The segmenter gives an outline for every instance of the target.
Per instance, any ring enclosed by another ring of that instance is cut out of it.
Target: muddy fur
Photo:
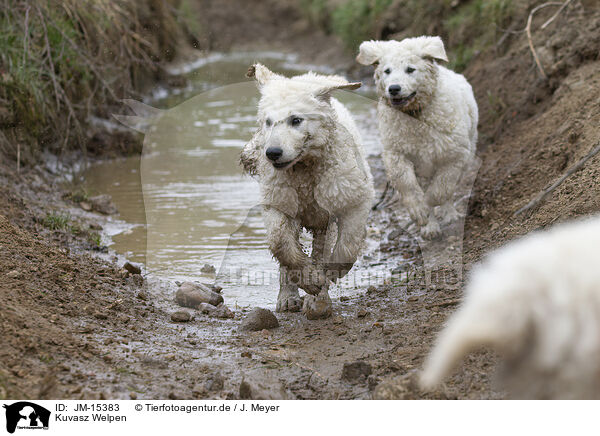
[[[361,83],[349,83],[341,76],[327,76],[310,73],[289,78],[274,73],[257,63],[249,69],[248,75],[256,79],[261,93],[258,111],[259,129],[241,153],[241,162],[246,172],[257,176],[260,184],[267,236],[270,249],[280,264],[281,286],[277,307],[279,311],[295,311],[301,308],[297,284],[310,295],[305,298],[303,310],[308,317],[317,318],[331,315],[331,304],[327,292],[329,282],[346,274],[355,262],[364,242],[366,234],[366,223],[373,198],[372,178],[365,158],[359,133],[349,113],[342,104],[330,96],[331,91],[338,89],[356,89]],[[298,240],[303,227],[313,234],[312,256],[305,254]],[[275,160],[268,158],[266,152],[274,148],[280,149],[281,156]],[[294,118],[301,119],[296,126],[291,123]]]
[[[438,61],[448,61],[440,37],[419,37],[396,41],[366,41],[361,44],[357,61],[362,64],[376,66],[374,75],[379,98],[378,109],[379,129],[384,148],[383,158],[388,177],[400,196],[403,204],[412,218],[420,227],[422,237],[431,238],[440,235],[440,224],[456,220],[460,216],[453,204],[458,184],[465,165],[473,159],[476,148],[478,111],[471,87],[464,77],[438,65]],[[392,94],[392,87],[396,87],[396,94]]]

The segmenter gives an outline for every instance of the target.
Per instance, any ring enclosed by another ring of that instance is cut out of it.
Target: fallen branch
[[[580,160],[574,165],[562,176],[548,188],[541,192],[532,200],[526,205],[514,213],[513,216],[519,215],[526,211],[538,206],[541,202],[559,186],[569,177],[576,172],[583,168],[586,162],[600,152],[600,142],[595,148],[584,157]]]
[[[536,51],[533,44],[531,33],[531,26],[533,17],[536,12],[546,7],[559,5],[564,7],[564,3],[554,2],[549,2],[539,5],[531,10],[527,20],[526,31],[528,40],[528,44],[534,58],[536,64],[543,78],[547,80],[547,76],[542,66]]]

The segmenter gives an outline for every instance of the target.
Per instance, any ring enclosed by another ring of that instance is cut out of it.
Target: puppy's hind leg
[[[435,208],[435,213],[437,218],[441,221],[442,225],[449,224],[463,218],[463,215],[459,213],[451,200],[442,205]]]
[[[441,231],[439,223],[432,209],[430,212],[427,223],[426,225],[420,228],[420,233],[423,238],[429,240],[437,238],[441,235]]]

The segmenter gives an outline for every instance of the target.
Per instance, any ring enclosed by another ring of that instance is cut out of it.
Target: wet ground
[[[228,180],[216,178],[220,158],[206,168],[212,178],[194,177],[194,164],[179,175],[180,167],[170,168],[171,174],[160,174],[161,160],[155,158],[147,184],[134,159],[106,163],[118,176],[123,198],[101,167],[92,186],[93,173],[88,173],[88,183],[99,193],[111,192],[122,213],[114,218],[83,211],[52,171],[40,168],[17,168],[0,161],[0,272],[2,276],[0,398],[238,398],[247,393],[247,381],[254,397],[297,398],[497,398],[506,396],[492,387],[497,358],[489,352],[472,353],[439,390],[429,393],[419,392],[414,377],[445,319],[461,300],[462,279],[458,276],[462,265],[467,271],[485,252],[521,234],[556,222],[599,211],[598,162],[592,158],[585,168],[565,181],[538,209],[525,216],[512,215],[598,143],[598,16],[577,7],[558,18],[550,29],[533,33],[535,45],[551,44],[545,60],[550,80],[540,81],[524,34],[508,37],[501,48],[480,54],[465,72],[473,86],[481,112],[479,155],[482,161],[470,201],[464,237],[455,234],[445,239],[441,248],[421,246],[403,215],[393,215],[390,199],[370,217],[370,239],[376,247],[361,262],[365,265],[386,262],[391,274],[383,284],[341,289],[334,299],[334,316],[325,321],[309,321],[299,314],[277,314],[280,327],[268,331],[244,332],[239,327],[254,305],[271,307],[276,297],[276,287],[258,286],[247,296],[234,284],[223,289],[224,301],[234,313],[234,319],[218,319],[191,309],[193,319],[186,323],[171,322],[177,279],[213,280],[196,272],[207,262],[218,264],[216,254],[246,218],[247,207],[239,209],[229,197],[247,202],[254,182],[238,178],[235,165],[223,167]],[[203,148],[191,141],[164,162],[205,162],[189,154],[198,149],[234,158],[241,143],[212,143]],[[121,271],[125,258],[102,252],[93,236],[99,227],[115,242],[109,247],[135,261],[147,261],[146,279]],[[261,239],[260,217],[253,217],[235,247],[269,259]],[[212,139],[245,140],[244,135],[231,135],[238,128],[249,138],[253,113],[250,102],[235,129],[211,131]],[[181,223],[181,235],[154,233],[150,226],[172,218]],[[384,190],[385,180],[376,149],[369,158],[379,193]],[[70,224],[57,229],[49,225],[48,214],[70,214]],[[218,85],[237,82],[237,59]],[[209,107],[210,113],[229,118],[228,105]],[[437,266],[429,277],[422,267],[429,259]],[[191,95],[183,95],[162,106],[172,108]],[[200,118],[189,118],[190,133],[208,127],[192,125]],[[210,223],[225,218],[227,231]],[[369,124],[357,120],[367,140]],[[153,155],[145,150],[142,158],[153,164]],[[226,94],[210,101],[232,100]],[[174,199],[177,192],[191,200]],[[193,230],[195,219],[205,225]],[[244,196],[235,196],[242,183]],[[515,70],[523,80],[515,82]],[[143,239],[146,223],[148,243]],[[188,253],[177,257],[181,248]]]

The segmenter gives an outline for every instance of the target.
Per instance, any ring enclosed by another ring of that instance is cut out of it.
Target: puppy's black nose
[[[401,89],[402,88],[398,85],[390,85],[388,89],[390,95],[395,96],[400,93]]]
[[[267,148],[266,153],[267,158],[273,161],[275,161],[279,159],[282,155],[283,154],[283,150],[281,148],[277,147],[271,147]]]

